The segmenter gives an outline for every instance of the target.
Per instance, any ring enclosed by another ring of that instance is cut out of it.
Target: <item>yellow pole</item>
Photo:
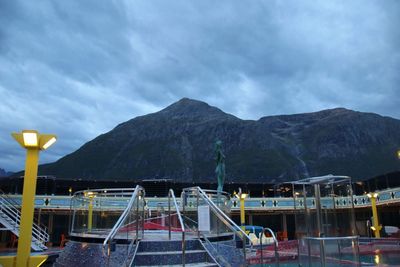
[[[92,229],[92,225],[93,211],[93,197],[91,196],[89,196],[89,200],[88,213],[88,231],[89,233]]]
[[[242,229],[245,230],[245,225],[244,227],[245,223],[245,200],[242,196],[242,193],[240,196],[240,220]]]
[[[17,253],[16,266],[21,267],[29,266],[29,260],[31,248],[32,235],[32,231],[34,208],[34,204],[36,188],[37,172],[38,168],[39,148],[28,148],[27,151],[24,180],[22,202],[20,225],[20,230]]]
[[[376,238],[380,238],[380,231],[382,227],[379,225],[377,209],[376,204],[376,196],[374,195],[372,196],[371,197],[371,203],[373,218],[373,227],[374,234]]]

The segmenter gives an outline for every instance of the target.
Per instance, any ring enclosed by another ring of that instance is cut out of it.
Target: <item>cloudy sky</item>
[[[361,111],[373,112],[400,119],[400,0],[373,1],[255,1],[163,1],[102,0],[84,1],[26,1],[0,0],[0,167],[10,171],[21,170],[24,166],[24,152],[10,137],[11,132],[26,129],[37,129],[42,132],[58,134],[59,139],[55,146],[41,154],[41,162],[50,162],[74,151],[86,142],[131,118],[159,110],[183,97],[203,100],[241,118],[256,119],[268,115],[310,112],[339,106]]]

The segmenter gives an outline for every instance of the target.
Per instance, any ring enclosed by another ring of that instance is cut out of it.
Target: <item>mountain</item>
[[[1,168],[0,169],[0,177],[5,177],[9,176],[13,174],[12,172],[8,172],[5,170]]]
[[[292,180],[316,175],[335,174],[349,175],[357,179],[364,179],[399,169],[400,163],[394,155],[399,146],[400,120],[369,113],[356,112],[342,108],[331,109],[313,113],[264,117],[258,120],[243,120],[202,102],[185,98],[158,112],[134,118],[117,126],[109,132],[101,135],[85,144],[76,151],[53,163],[40,166],[39,170],[40,174],[52,174],[62,178],[103,179],[125,179],[136,180],[158,178],[173,179],[178,182],[215,181],[214,145],[216,140],[222,140],[226,161],[227,182],[233,181],[262,182],[276,182]]]

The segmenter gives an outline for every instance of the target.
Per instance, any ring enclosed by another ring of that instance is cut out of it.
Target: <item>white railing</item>
[[[20,207],[10,199],[1,191],[0,198],[0,212],[4,220],[8,219],[8,223],[11,227],[11,231],[19,237],[19,232],[21,216]],[[47,249],[45,243],[49,241],[49,235],[46,230],[48,228],[43,228],[34,222],[32,228],[32,241],[33,245],[32,247],[36,250],[40,250]]]

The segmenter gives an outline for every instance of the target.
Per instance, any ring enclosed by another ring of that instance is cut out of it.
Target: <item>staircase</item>
[[[21,218],[20,207],[2,191],[0,189],[0,223],[8,230],[9,230],[17,236],[19,236],[20,218]],[[35,251],[42,251],[48,249],[44,244],[49,241],[49,236],[45,229],[39,226],[35,223],[33,223],[32,232],[32,237],[31,248]]]
[[[144,266],[148,267],[153,266],[182,266],[182,240],[174,240],[172,241],[141,241],[139,242],[137,251],[133,261],[133,266]],[[200,240],[196,239],[186,240],[185,261],[185,266],[192,267],[216,267],[220,266],[216,262],[204,247]]]

